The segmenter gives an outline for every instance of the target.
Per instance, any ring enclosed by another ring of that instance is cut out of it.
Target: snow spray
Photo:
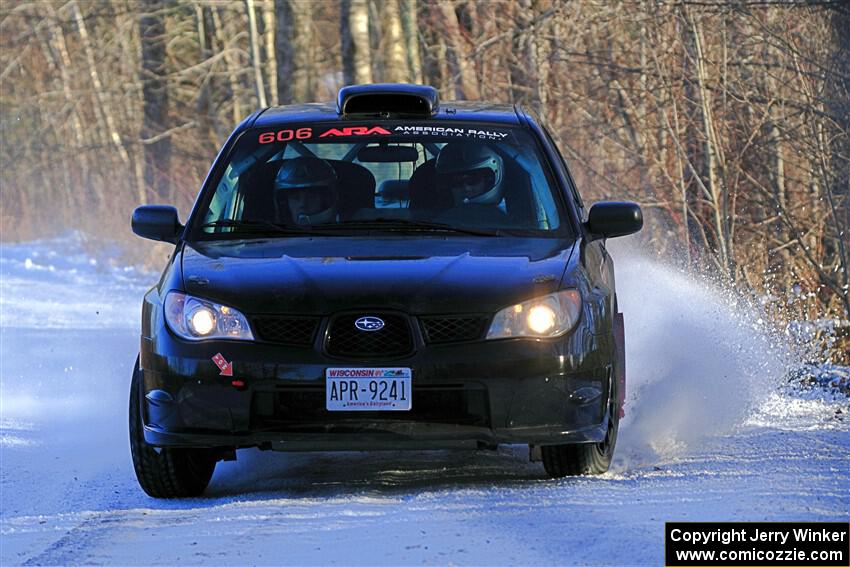
[[[792,363],[791,350],[760,313],[758,307],[731,290],[648,257],[626,242],[612,242],[619,307],[625,316],[627,375],[626,417],[622,420],[613,470],[621,470],[628,465],[645,465],[681,455],[709,438],[729,433],[746,420],[766,397],[780,385]]]

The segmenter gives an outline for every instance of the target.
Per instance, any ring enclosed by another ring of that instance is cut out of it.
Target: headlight
[[[491,325],[486,338],[493,339],[516,337],[540,337],[545,338],[561,336],[573,328],[580,318],[582,301],[579,291],[575,289],[568,289],[525,302],[503,309],[496,314]]]
[[[223,339],[253,340],[253,336],[246,318],[243,314],[232,308],[172,290],[166,297],[165,304],[165,317],[168,325],[173,332],[182,338],[190,340]]]

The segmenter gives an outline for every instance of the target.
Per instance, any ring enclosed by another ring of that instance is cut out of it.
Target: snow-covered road
[[[789,360],[741,307],[656,264],[618,261],[620,293],[627,321],[630,390],[615,465],[607,475],[555,481],[544,479],[541,465],[527,462],[527,447],[503,447],[497,452],[419,452],[280,454],[242,450],[236,463],[221,463],[204,498],[175,501],[152,500],[137,487],[127,443],[126,410],[130,372],[137,348],[140,296],[156,277],[113,265],[108,254],[95,261],[78,251],[78,235],[70,235],[65,242],[51,241],[3,246],[0,264],[0,564],[150,564],[543,565],[582,564],[663,565],[663,523],[672,520],[848,520],[850,516],[850,442],[847,400],[818,393],[802,396],[779,389]]]

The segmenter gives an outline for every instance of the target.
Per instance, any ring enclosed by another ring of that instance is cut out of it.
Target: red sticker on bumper
[[[232,362],[227,362],[223,355],[221,353],[217,353],[216,355],[212,357],[212,360],[220,370],[220,375],[227,376],[229,377],[233,375]]]

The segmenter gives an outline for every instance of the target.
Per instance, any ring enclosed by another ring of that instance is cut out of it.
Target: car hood
[[[399,310],[417,314],[436,313],[490,313],[509,305],[557,290],[566,266],[575,246],[572,242],[554,239],[506,237],[405,237],[384,238],[334,237],[198,242],[184,245],[182,252],[183,281],[187,292],[235,307],[249,314],[270,313],[325,314],[343,310],[368,309]]]

